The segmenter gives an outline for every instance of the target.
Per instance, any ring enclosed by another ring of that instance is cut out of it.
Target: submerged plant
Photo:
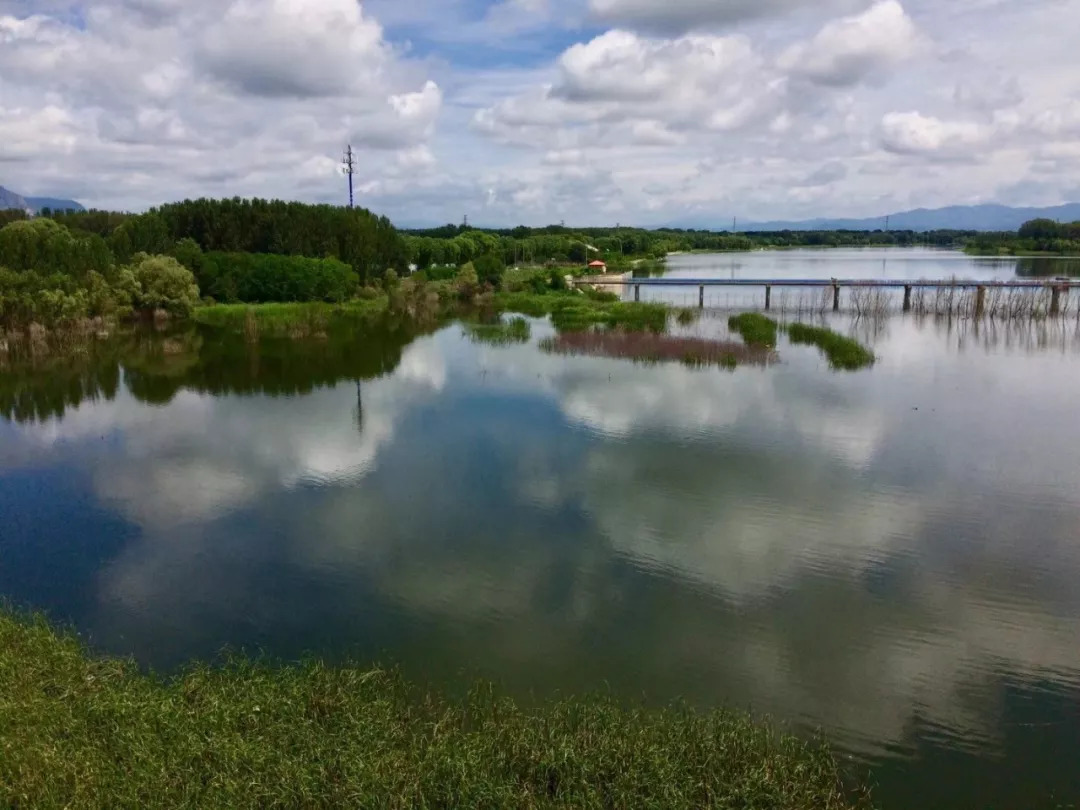
[[[681,308],[676,315],[676,322],[682,326],[689,326],[695,323],[699,320],[701,314],[700,310],[688,308]]]
[[[778,326],[777,322],[759,313],[743,313],[743,314],[731,317],[728,323],[730,330],[741,335],[747,346],[774,347],[777,343]]]
[[[792,343],[814,345],[823,351],[834,369],[847,370],[857,370],[872,365],[876,359],[874,353],[856,341],[825,328],[796,323],[787,327],[788,336]]]
[[[505,345],[528,342],[531,336],[531,327],[525,318],[518,317],[510,320],[487,324],[481,323],[471,323],[465,324],[465,331],[473,342],[495,345]]]
[[[647,363],[678,362],[690,367],[718,366],[725,369],[733,369],[740,364],[767,365],[774,357],[772,351],[735,342],[686,337],[675,337],[647,332],[626,332],[619,330],[595,330],[580,332],[568,332],[542,342],[541,348],[549,352],[571,355],[585,355],[634,360]]]

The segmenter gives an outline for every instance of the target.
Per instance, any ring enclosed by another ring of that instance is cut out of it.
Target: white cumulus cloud
[[[914,23],[897,0],[883,0],[861,14],[828,23],[810,42],[794,45],[781,56],[780,63],[782,67],[796,74],[826,85],[843,86],[854,84],[875,73],[901,63],[915,53],[921,37]]]

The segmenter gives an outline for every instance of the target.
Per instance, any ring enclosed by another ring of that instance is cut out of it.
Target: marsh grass
[[[541,342],[541,349],[557,354],[596,356],[650,363],[679,362],[690,367],[718,366],[730,370],[745,364],[766,365],[776,358],[774,353],[763,347],[753,347],[737,342],[685,337],[675,337],[647,332],[626,332],[619,330],[568,332]]]
[[[310,303],[283,303],[214,305],[201,307],[195,310],[192,319],[201,324],[243,335],[250,341],[262,336],[299,339],[325,336],[327,329],[336,323],[354,324],[373,320],[387,311],[388,298],[382,297],[374,300],[358,300],[344,304]]]
[[[286,666],[235,659],[217,668],[194,665],[170,680],[144,674],[131,662],[91,657],[75,637],[58,633],[42,620],[19,617],[0,611],[0,806],[46,808],[150,807],[248,808],[296,807],[483,808],[594,807],[832,809],[870,806],[866,791],[846,791],[838,762],[823,745],[782,735],[744,715],[724,712],[701,714],[679,707],[659,711],[621,705],[608,696],[569,698],[526,709],[481,684],[459,701],[422,693],[394,672],[312,664]]]
[[[689,326],[695,324],[700,318],[702,310],[690,308],[682,308],[677,311],[675,318],[677,323],[681,326]]]
[[[777,322],[759,313],[749,312],[729,318],[728,325],[730,330],[740,335],[748,346],[755,347],[776,347],[778,328]]]
[[[1052,292],[1048,289],[1019,289],[988,285],[985,289],[982,312],[977,312],[977,290],[954,287],[931,289],[914,289],[912,296],[912,311],[917,314],[970,319],[977,317],[993,320],[1040,320],[1056,317],[1064,318],[1078,311],[1075,301],[1076,292],[1061,294],[1059,313],[1051,316],[1051,304]]]
[[[825,328],[795,322],[786,328],[790,341],[795,344],[815,345],[824,352],[832,368],[840,370],[858,370],[874,364],[876,358],[873,353],[857,341]]]
[[[506,345],[527,343],[531,336],[531,329],[527,319],[519,317],[506,321],[501,321],[493,323],[464,323],[465,332],[474,343],[494,345]]]
[[[669,309],[668,305],[655,303],[624,302],[603,294],[590,296],[574,291],[555,291],[546,293],[519,292],[513,293],[500,293],[495,298],[495,305],[499,311],[520,313],[534,317],[550,316],[553,324],[559,331],[582,331],[598,326],[634,331],[664,332],[667,328]]]

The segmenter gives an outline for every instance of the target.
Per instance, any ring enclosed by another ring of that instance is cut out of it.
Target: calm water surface
[[[1065,276],[1080,277],[1080,259],[1040,258],[971,258],[961,252],[929,248],[872,248],[868,249],[804,249],[717,254],[675,254],[668,259],[665,277],[700,279],[775,279],[944,280],[948,279],[998,281],[1020,278]],[[739,308],[762,305],[764,292],[760,289],[707,287],[706,306]],[[831,309],[831,291],[805,290],[777,287],[773,292],[774,309],[818,308],[825,294],[827,307]],[[692,287],[655,289],[643,287],[640,300],[658,300],[691,306],[698,305],[698,290]],[[842,307],[849,308],[851,291],[844,289]],[[897,304],[903,299],[898,291],[893,294]]]
[[[530,344],[500,348],[473,344],[456,324],[419,338],[399,329],[308,344],[233,342],[205,332],[130,337],[73,360],[0,365],[0,595],[74,622],[96,647],[166,669],[232,645],[292,658],[308,651],[334,658],[399,662],[412,677],[455,691],[476,676],[491,677],[522,698],[605,688],[660,704],[681,696],[699,706],[732,705],[771,715],[807,732],[820,727],[857,768],[869,769],[883,808],[1046,808],[1080,804],[1080,339],[1075,318],[1048,324],[986,325],[898,317],[834,324],[872,344],[881,361],[869,372],[833,374],[814,349],[780,345],[780,365],[727,372],[545,354],[536,345],[550,327],[535,321]],[[690,331],[722,336],[726,317],[706,317]],[[949,256],[959,275],[982,267]]]

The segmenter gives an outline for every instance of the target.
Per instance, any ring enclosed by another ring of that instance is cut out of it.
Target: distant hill
[[[53,211],[63,211],[67,210],[82,211],[86,210],[84,206],[74,200],[43,197],[25,197],[26,200],[35,211],[39,211],[45,208],[48,208]]]
[[[888,215],[888,227],[893,230],[927,231],[934,230],[1015,231],[1028,220],[1044,218],[1066,222],[1080,221],[1080,203],[1072,203],[1053,207],[1039,208],[1017,208],[993,204],[973,206],[955,206],[938,209],[919,209]],[[737,227],[739,231],[808,230],[863,230],[868,231],[884,229],[886,216],[862,219],[816,219],[800,221],[780,221],[753,223],[738,223]]]
[[[31,208],[29,202],[22,197],[0,186],[0,210],[17,209],[26,210]]]
[[[64,210],[72,210],[81,211],[86,210],[81,204],[73,200],[43,197],[24,197],[0,186],[0,210],[13,209],[31,210],[39,213],[44,207],[55,211]]]

